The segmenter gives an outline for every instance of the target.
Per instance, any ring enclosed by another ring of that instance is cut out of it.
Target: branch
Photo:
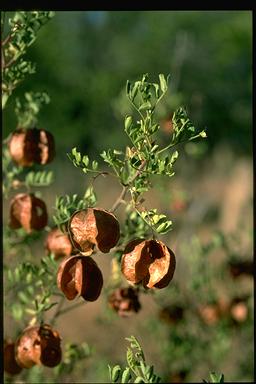
[[[119,206],[122,203],[126,193],[129,188],[130,184],[131,185],[141,172],[145,166],[146,164],[146,160],[143,160],[143,161],[140,166],[137,170],[137,171],[134,175],[129,182],[129,184],[125,186],[123,186],[123,188],[119,196],[113,205],[110,210],[110,212],[114,212]]]
[[[86,301],[80,302],[73,305],[69,307],[67,307],[63,309],[61,309],[64,303],[65,299],[65,297],[63,297],[63,303],[62,300],[60,301],[61,305],[59,304],[58,308],[52,320],[53,323],[57,318],[58,317],[68,312],[85,304],[86,304]]]

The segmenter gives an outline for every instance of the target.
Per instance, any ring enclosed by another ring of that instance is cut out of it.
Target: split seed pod
[[[49,233],[46,239],[45,246],[45,247],[49,253],[53,253],[55,257],[55,261],[56,260],[62,257],[70,256],[72,252],[73,248],[70,240],[67,234],[65,234],[58,228],[53,228]]]
[[[35,128],[29,129],[17,128],[13,133],[9,142],[9,151],[12,158],[16,163],[23,167],[30,166],[35,163],[40,164],[46,164],[52,161],[55,155],[55,147],[53,135],[49,132],[45,130]]]
[[[16,360],[15,357],[15,343],[10,340],[5,340],[4,343],[4,371],[9,374],[14,375],[19,374],[22,370],[22,368],[18,365]]]
[[[12,200],[10,204],[10,221],[9,226],[13,229],[17,229],[23,227],[29,234],[33,229],[38,230],[43,229],[47,224],[48,218],[46,206],[43,200],[37,198],[34,194],[30,194],[20,193],[15,196]]]
[[[85,255],[91,255],[95,246],[97,246],[100,251],[104,253],[108,253],[112,247],[116,245],[120,236],[120,229],[118,221],[113,214],[105,210],[97,208],[88,208],[75,212],[71,217],[69,223],[69,231],[71,240],[75,248],[76,248]]]
[[[132,241],[126,246],[121,262],[121,268],[122,272],[128,281],[134,284],[142,283],[145,288],[163,288],[167,286],[171,280],[172,280],[176,264],[175,255],[165,244],[157,240],[136,239]]]
[[[134,312],[138,312],[140,310],[141,306],[139,302],[137,292],[134,288],[130,287],[128,288],[119,288],[114,291],[108,298],[108,302],[111,308],[112,308],[117,312],[119,316],[125,317],[130,315]]]
[[[19,365],[23,368],[30,368],[36,364],[40,365],[42,364],[48,367],[55,367],[60,363],[62,355],[61,346],[61,339],[59,333],[56,331],[52,330],[51,326],[47,324],[44,324],[40,326],[31,326],[26,328],[16,341],[15,346],[16,356],[16,360]]]
[[[65,295],[68,300],[73,300],[77,295],[82,296],[84,300],[89,301],[96,301],[100,294],[103,284],[103,277],[101,271],[94,260],[88,256],[76,255],[64,259],[61,263],[58,270],[57,275],[57,284],[59,288]]]

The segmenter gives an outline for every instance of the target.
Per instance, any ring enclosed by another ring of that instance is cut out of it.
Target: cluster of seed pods
[[[75,212],[71,217],[68,224],[68,234],[73,247],[78,252],[74,255],[67,255],[61,263],[58,270],[57,279],[58,286],[63,292],[68,300],[73,300],[76,296],[80,296],[89,301],[94,301],[99,297],[103,283],[103,279],[102,274],[95,261],[90,257],[96,249],[104,253],[108,253],[118,242],[120,235],[120,230],[118,221],[114,214],[99,208],[88,208]],[[163,288],[167,286],[172,279],[175,268],[175,257],[172,251],[163,243],[157,240],[136,239],[130,242],[125,248],[121,263],[121,270],[125,278],[132,284],[141,284],[146,288]],[[137,296],[132,288],[116,290],[109,298],[109,303],[111,307],[117,311],[120,316],[124,316],[128,313],[133,311],[137,312],[141,306],[136,302]]]
[[[88,208],[74,212],[67,224],[65,233],[54,227],[48,234],[45,244],[46,251],[54,254],[55,259],[64,258],[60,263],[57,275],[57,285],[69,301],[80,295],[84,300],[93,301],[99,297],[103,283],[102,273],[96,263],[90,256],[97,250],[103,253],[107,253],[118,243],[120,236],[120,228],[118,220],[112,212],[99,208]],[[121,263],[121,271],[130,284],[141,284],[146,288],[165,288],[172,279],[175,267],[175,257],[172,251],[161,242],[156,240],[137,239],[130,241],[125,248]],[[46,130],[34,128],[29,129],[17,128],[9,140],[9,151],[12,158],[19,166],[27,167],[33,164],[46,164],[53,160],[55,153],[54,137]],[[23,228],[28,234],[34,230],[40,230],[46,227],[48,220],[46,204],[32,193],[19,193],[11,200],[9,226],[14,229]],[[122,296],[127,294],[125,289],[118,293]],[[128,297],[132,291],[128,289]],[[116,309],[116,303],[111,306]]]
[[[56,330],[53,330],[51,326],[46,324],[35,326],[30,326],[24,329],[15,342],[9,339],[5,340],[4,345],[4,371],[12,375],[19,374],[23,368],[31,368],[35,365],[43,365],[49,367],[56,367],[61,361],[62,356],[61,343],[61,338],[59,334]]]
[[[24,167],[28,167],[34,164],[39,164],[44,165],[50,163],[53,159],[55,155],[55,144],[54,139],[51,133],[43,129],[33,128],[26,129],[22,128],[17,128],[12,134],[8,143],[9,151],[11,157],[14,162],[20,166]],[[28,234],[34,230],[41,230],[47,225],[48,219],[47,209],[44,201],[37,197],[32,193],[18,193],[12,200],[10,204],[10,217],[9,226],[13,229],[23,228]],[[15,181],[19,186],[19,181]]]
[[[120,228],[118,220],[112,212],[99,208],[87,208],[75,212],[68,221],[64,232],[55,226],[48,234],[45,243],[45,248],[48,253],[53,253],[56,260],[61,259],[57,274],[57,285],[68,300],[72,300],[79,296],[88,301],[96,301],[100,295],[103,284],[103,277],[100,269],[91,256],[97,250],[103,253],[107,253],[118,244],[120,236]],[[138,299],[138,290],[133,286],[141,284],[146,289],[166,287],[173,278],[175,267],[175,255],[165,244],[158,240],[136,239],[128,243],[125,247],[121,262],[121,271],[131,286],[114,290],[108,298],[109,306],[121,316],[125,317],[140,310],[141,306]],[[4,347],[4,370],[11,374],[19,374],[23,368],[30,368],[38,363],[50,367],[58,365],[61,360],[60,336],[57,331],[53,331],[49,325],[45,324],[40,326],[33,326],[26,328],[16,341],[6,340]],[[19,128],[13,134],[9,142],[9,149],[12,159],[20,166],[27,167],[33,164],[47,164],[53,159],[55,152],[54,140],[52,135],[47,131],[34,128],[26,130]],[[19,193],[11,200],[9,226],[13,229],[23,228],[28,234],[35,230],[41,230],[46,227],[48,220],[47,210],[44,202],[32,193]]]

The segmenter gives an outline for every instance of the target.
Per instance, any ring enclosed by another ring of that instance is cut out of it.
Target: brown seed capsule
[[[230,304],[230,313],[231,317],[235,323],[242,323],[247,320],[248,316],[248,308],[245,297],[243,298],[242,298],[237,297],[233,298]]]
[[[207,305],[199,307],[199,312],[200,316],[206,325],[214,325],[219,321],[220,317],[219,309],[217,304],[207,304]]]
[[[130,242],[125,248],[121,263],[121,269],[126,279],[132,283],[137,284],[141,282],[145,288],[163,288],[167,286],[171,280],[172,280],[176,264],[175,255],[165,244],[157,240],[136,239]]]
[[[55,155],[55,148],[54,139],[51,133],[45,130],[35,128],[29,129],[17,128],[13,133],[9,142],[9,148],[10,154],[13,160],[18,164],[23,167],[30,166],[35,163],[40,164],[46,164],[52,161]]]
[[[52,330],[51,326],[46,324],[45,324],[39,328],[39,333],[41,344],[41,355],[40,359],[42,364],[48,367],[54,367],[60,363],[62,357],[62,353],[60,345],[61,343],[61,339],[59,334],[56,330]]]
[[[15,357],[15,343],[8,339],[4,341],[4,371],[9,374],[14,375],[19,374],[22,370],[22,369],[17,363]]]
[[[184,316],[184,308],[178,305],[172,305],[174,306],[166,307],[162,308],[159,313],[159,315],[160,319],[166,322],[166,323],[175,324],[182,320]]]
[[[81,255],[72,256],[64,259],[61,263],[58,270],[57,275],[57,284],[59,288],[65,295],[68,300],[72,300],[78,295],[83,297],[87,301],[96,301],[100,294],[103,284],[103,277],[101,272],[95,261],[89,256],[86,257]]]
[[[101,252],[108,253],[112,247],[116,245],[120,236],[120,229],[118,221],[114,215],[106,210],[95,208],[87,208],[74,213],[70,219],[69,224],[69,231],[71,240],[74,246],[85,255],[91,255],[95,246],[96,245]]]
[[[38,230],[43,229],[47,224],[48,218],[46,206],[44,202],[33,194],[20,193],[15,196],[12,200],[10,204],[10,219],[9,226],[13,229],[17,229],[23,227],[29,234],[33,229]]]
[[[170,133],[172,133],[174,128],[173,125],[172,120],[172,116],[174,115],[170,114],[160,122],[160,127],[166,134],[170,135]]]
[[[62,355],[60,343],[61,343],[61,339],[59,334],[57,331],[53,331],[50,325],[44,324],[40,326],[31,326],[25,329],[19,337],[15,343],[16,359],[19,365],[23,368],[30,368],[36,364],[40,365],[42,364],[49,367],[54,367],[60,363]]]
[[[119,288],[114,291],[108,298],[108,302],[111,308],[112,308],[117,312],[119,316],[124,317],[130,316],[133,312],[137,312],[140,310],[141,306],[138,299],[138,295],[136,290],[131,287],[127,288]]]
[[[222,297],[217,300],[217,301],[213,303],[209,303],[205,305],[199,305],[198,310],[200,316],[206,325],[214,325],[221,319],[227,316],[229,312],[230,305],[229,301],[226,298]]]
[[[49,233],[46,239],[45,246],[46,250],[47,249],[48,253],[53,253],[55,257],[55,261],[56,260],[62,257],[70,256],[72,252],[73,248],[70,240],[67,234],[65,234],[58,228],[53,228]]]

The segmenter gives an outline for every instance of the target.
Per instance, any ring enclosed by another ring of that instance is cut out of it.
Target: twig
[[[83,305],[86,304],[86,301],[82,301],[84,302],[80,302],[73,305],[69,307],[67,307],[63,309],[59,308],[60,309],[56,311],[55,318],[56,318],[66,313]]]
[[[123,201],[126,193],[129,188],[130,184],[131,185],[141,172],[145,166],[146,164],[146,160],[143,160],[140,166],[137,170],[137,171],[131,179],[128,185],[123,186],[123,188],[119,196],[113,205],[110,210],[110,212],[114,212],[119,206]]]
[[[119,196],[115,202],[110,210],[110,212],[114,212],[117,209],[124,199],[126,193],[128,188],[128,186],[123,186],[123,188]]]
[[[1,43],[2,46],[6,45],[10,40],[11,40],[12,36],[10,33]]]
[[[58,316],[59,318],[61,311],[61,309],[65,301],[65,297],[63,295],[61,299],[59,302],[56,310],[51,320],[50,319],[50,324],[53,325],[54,325],[54,324],[56,320]]]

